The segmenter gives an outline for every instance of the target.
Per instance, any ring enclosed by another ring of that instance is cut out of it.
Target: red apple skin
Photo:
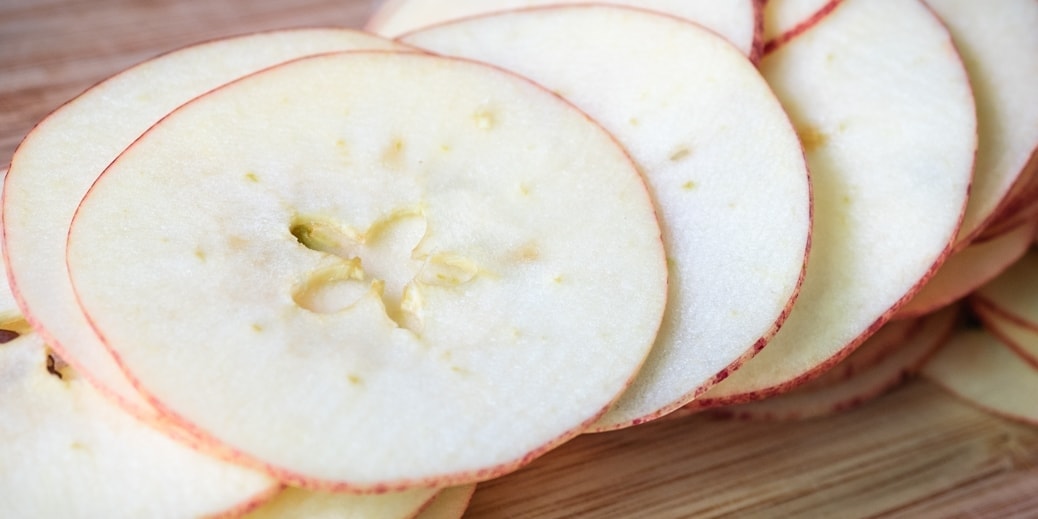
[[[774,51],[781,46],[810,29],[830,14],[841,4],[843,0],[831,0],[806,19],[780,35],[764,43],[761,54],[766,55]]]

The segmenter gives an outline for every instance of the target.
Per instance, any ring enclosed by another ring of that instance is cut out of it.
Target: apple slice
[[[2,213],[5,254],[13,290],[28,321],[77,372],[126,408],[141,416],[154,414],[145,401],[137,394],[94,334],[76,303],[65,265],[65,245],[70,222],[80,200],[105,167],[151,125],[184,102],[243,75],[305,55],[338,50],[369,48],[400,48],[404,46],[355,31],[339,29],[304,29],[261,33],[200,44],[167,54],[133,67],[97,85],[52,113],[32,130],[16,150],[5,183]]]
[[[999,276],[976,291],[971,297],[997,309],[1002,313],[1014,319],[1021,324],[1038,331],[1038,251],[1031,250]]]
[[[1007,269],[1027,252],[1038,229],[1038,220],[1032,220],[1004,235],[988,241],[979,241],[960,251],[953,254],[941,267],[935,276],[904,306],[897,312],[896,319],[914,318],[931,312],[961,299],[981,286],[989,282]]]
[[[797,387],[793,391],[821,389],[844,381],[878,364],[905,344],[916,339],[916,337],[924,327],[924,318],[893,321],[888,322],[852,353],[840,362],[819,376]]]
[[[106,170],[83,200],[69,232],[69,274],[85,314],[134,383],[153,404],[203,437],[229,446],[243,463],[260,467],[289,484],[323,490],[378,491],[473,482],[510,471],[587,428],[628,385],[650,350],[664,311],[667,272],[660,231],[649,195],[634,164],[614,139],[580,111],[530,81],[483,64],[412,53],[356,52],[305,58],[246,77],[184,105],[145,133]]]
[[[1038,370],[1029,365],[993,336],[982,330],[966,330],[958,332],[924,367],[922,373],[925,377],[961,399],[984,410],[1003,417],[1033,425],[1038,425],[1038,401],[1034,398],[1038,391]]]
[[[829,15],[839,4],[843,0],[792,0],[770,1],[765,0],[763,15],[763,52],[768,53],[773,51],[779,46],[798,36]]]
[[[438,493],[435,489],[413,489],[404,491],[370,495],[318,492],[292,487],[287,487],[276,496],[255,509],[242,516],[242,519],[274,519],[295,518],[318,519],[408,519],[414,518],[432,502]]]
[[[23,317],[11,290],[6,272],[0,274],[0,339],[6,338],[8,340],[17,334],[23,333],[27,331],[25,322]],[[2,196],[2,183],[7,174],[8,168],[4,167],[0,169],[0,196]],[[3,257],[3,243],[0,239],[0,257]],[[2,214],[0,214],[0,226],[2,226]],[[14,333],[15,335],[9,334],[4,334],[5,331]]]
[[[925,0],[947,26],[967,68],[976,98],[979,141],[977,151],[975,175],[967,208],[957,240],[958,247],[963,247],[975,238],[998,212],[1015,182],[1038,149],[1038,56],[1038,34],[1034,29],[1038,24],[1038,2],[1031,0],[1006,0],[998,2],[977,2],[973,0]]]
[[[973,304],[974,311],[991,334],[1013,350],[1036,369],[1038,369],[1038,331],[1025,326],[998,310],[983,303]]]
[[[876,364],[842,381],[823,387],[801,386],[788,393],[748,404],[719,409],[717,415],[747,420],[792,420],[819,417],[855,408],[884,394],[918,372],[926,360],[949,338],[959,315],[959,307],[945,309],[926,318],[921,329],[906,342],[898,345],[891,353]],[[861,347],[869,347],[869,341]]]
[[[416,519],[461,519],[469,504],[476,489],[476,484],[468,484],[459,486],[451,487],[441,490],[427,507],[423,509]]]
[[[817,375],[849,354],[915,294],[948,255],[966,201],[976,140],[974,108],[966,73],[941,22],[921,2],[897,0],[845,0],[809,29],[765,56],[760,67],[797,127],[807,153],[815,204],[811,254],[799,300],[783,327],[764,350],[690,406],[704,407],[745,402],[782,392]]]
[[[701,24],[716,32],[734,45],[746,56],[757,56],[760,49],[760,37],[761,3],[757,0],[728,0],[721,2],[710,0],[618,0],[607,3],[659,12]],[[431,0],[389,0],[369,19],[365,29],[392,38],[429,26],[482,14],[558,4],[558,0],[453,0],[446,2]],[[579,4],[600,3],[595,0],[569,0],[566,4]]]
[[[242,509],[268,498],[280,486],[265,475],[204,456],[134,419],[102,396],[68,367],[59,368],[37,334],[29,333],[0,346],[0,455],[0,488],[4,489],[0,507],[1,517],[64,517],[68,516],[116,518],[211,516]]]
[[[540,8],[496,13],[437,25],[402,37],[403,42],[437,53],[488,62],[528,77],[565,97],[604,125],[630,152],[650,186],[661,219],[670,270],[667,315],[649,359],[632,386],[592,430],[616,429],[650,420],[680,407],[716,382],[716,375],[739,364],[768,341],[789,312],[803,273],[810,232],[810,188],[803,153],[789,119],[759,73],[746,58],[724,40],[699,26],[665,15],[615,6],[580,5]]]

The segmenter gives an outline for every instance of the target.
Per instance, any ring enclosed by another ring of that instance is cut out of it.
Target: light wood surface
[[[514,474],[480,485],[466,518],[784,517],[1038,517],[1038,431],[981,413],[949,397],[925,382],[916,381],[872,404],[838,416],[795,423],[770,424],[723,421],[701,416],[665,421],[630,430],[579,437]],[[0,166],[8,162],[19,140],[50,111],[99,80],[141,60],[198,41],[264,29],[327,25],[360,26],[374,2],[363,0],[0,0]]]

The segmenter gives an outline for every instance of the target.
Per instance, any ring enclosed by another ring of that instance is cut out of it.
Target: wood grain
[[[830,418],[779,424],[720,421],[701,416],[664,421],[630,430],[579,437],[516,473],[480,485],[467,516],[472,518],[789,517],[1038,517],[1038,431],[986,415],[950,398],[925,382],[916,382],[858,410]],[[0,165],[7,163],[18,142],[43,116],[94,83],[143,59],[199,41],[264,29],[328,25],[359,26],[368,15],[371,1],[327,0],[220,0],[192,1],[149,0],[6,0],[0,3]]]

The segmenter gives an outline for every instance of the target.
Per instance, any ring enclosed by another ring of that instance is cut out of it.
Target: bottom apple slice
[[[204,456],[130,416],[96,392],[88,383],[53,358],[36,334],[29,333],[0,346],[0,490],[0,517],[15,518],[76,516],[105,518],[178,517],[211,516],[243,508],[250,503],[266,499],[279,485],[264,475]]]
[[[661,321],[667,288],[661,233],[647,189],[632,161],[611,136],[574,107],[530,81],[492,67],[458,59],[389,52],[358,52],[317,56],[271,68],[214,91],[178,109],[146,133],[108,168],[84,199],[71,226],[68,253],[70,277],[86,315],[133,382],[155,406],[205,437],[231,447],[240,459],[298,487],[363,492],[467,483],[508,472],[585,429],[620,395],[645,360]]]
[[[924,376],[953,394],[982,409],[1000,416],[1021,422],[1038,425],[1038,402],[1035,397],[1038,393],[1038,370],[1026,363],[996,338],[983,330],[961,331],[925,365],[922,371]]]

